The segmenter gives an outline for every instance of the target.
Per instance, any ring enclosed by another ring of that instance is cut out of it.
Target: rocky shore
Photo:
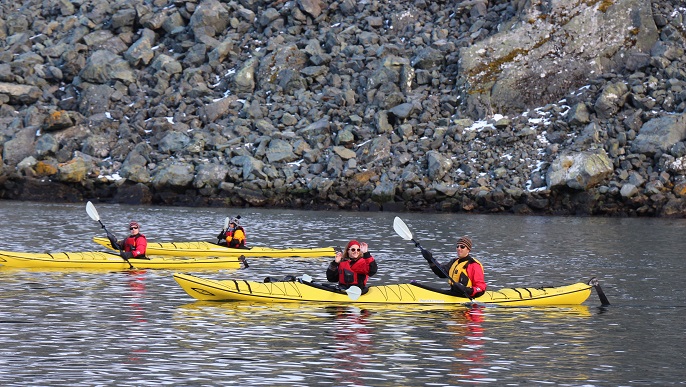
[[[212,0],[190,1],[144,0],[22,0],[0,4],[0,199],[60,202],[98,201],[137,204],[290,208],[618,216],[686,217],[686,8],[681,0],[425,1]]]

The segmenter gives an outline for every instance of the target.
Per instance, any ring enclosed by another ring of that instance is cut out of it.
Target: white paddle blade
[[[312,278],[311,276],[307,274],[303,274],[301,277],[301,280],[304,282],[312,282]]]
[[[96,220],[94,221],[99,221],[100,219],[99,215],[96,209],[93,204],[89,201],[88,201],[86,206],[86,210],[91,219]]]
[[[231,218],[227,217],[226,216],[223,229],[228,229],[229,224],[230,220],[230,219]]]
[[[395,231],[399,236],[405,240],[412,240],[413,236],[411,232],[407,226],[399,217],[395,217],[393,225],[393,227]]]
[[[360,288],[356,286],[351,286],[350,288],[346,289],[346,292],[351,300],[355,301],[355,300],[359,299],[362,293],[361,288]]]

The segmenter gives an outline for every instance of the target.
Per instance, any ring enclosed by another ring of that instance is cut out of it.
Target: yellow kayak
[[[186,269],[237,269],[241,267],[241,260],[234,257],[187,257],[151,256],[145,259],[137,258],[129,258],[130,265],[117,253],[95,251],[89,252],[73,252],[39,253],[0,251],[0,265],[5,267],[26,268],[68,268],[91,269],[125,270],[133,268],[140,269],[173,269],[177,270]]]
[[[331,257],[335,256],[335,251],[333,247],[311,248],[285,248],[281,249],[275,248],[256,246],[248,248],[230,248],[212,243],[203,241],[179,242],[152,242],[148,241],[146,254],[153,255],[179,256],[188,257],[237,257],[241,256],[250,257],[269,257],[273,258],[288,257]],[[108,239],[104,237],[94,237],[93,241],[112,250],[112,247]]]
[[[187,274],[176,273],[172,276],[182,288],[192,297],[202,301],[243,301],[273,303],[294,302],[314,302],[344,304],[348,303],[401,304],[468,304],[473,303],[506,306],[539,306],[562,305],[580,305],[590,296],[592,285],[580,283],[556,287],[524,288],[510,288],[488,291],[480,297],[473,300],[452,295],[446,291],[415,283],[411,283],[375,286],[370,286],[367,293],[357,297],[352,297],[344,292],[333,290],[327,286],[299,279],[281,282],[259,282],[243,280],[211,280]]]

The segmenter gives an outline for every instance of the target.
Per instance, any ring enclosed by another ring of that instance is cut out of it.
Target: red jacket
[[[355,285],[361,287],[365,286],[369,277],[377,273],[378,267],[373,256],[368,252],[362,257],[353,262],[352,260],[342,260],[340,263],[332,262],[327,269],[327,280],[330,282],[339,282],[340,285],[349,286]]]
[[[144,257],[146,252],[147,246],[147,240],[144,235],[139,233],[135,236],[130,236],[125,239],[122,246],[123,250],[128,252],[132,252],[133,257]]]

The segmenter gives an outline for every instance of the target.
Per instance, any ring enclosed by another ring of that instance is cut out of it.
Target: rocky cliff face
[[[686,21],[686,9],[680,0],[548,1],[488,1],[436,2],[279,0],[269,1],[22,0],[0,5],[0,137],[2,152],[0,198],[58,201],[94,200],[173,205],[234,206],[269,206],[324,209],[413,210],[602,215],[686,216]]]

